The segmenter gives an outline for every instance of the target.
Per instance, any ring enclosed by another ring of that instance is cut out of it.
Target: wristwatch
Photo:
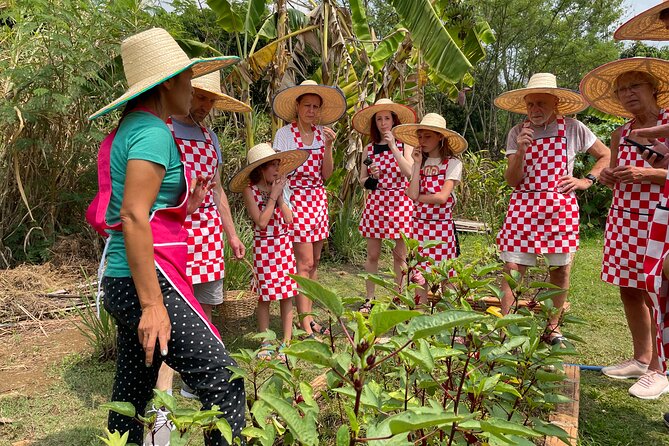
[[[597,181],[597,177],[590,173],[586,175],[585,174],[584,178],[590,180],[594,185]]]

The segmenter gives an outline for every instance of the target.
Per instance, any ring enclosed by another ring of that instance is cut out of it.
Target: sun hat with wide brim
[[[619,40],[643,40],[662,41],[669,40],[669,32],[664,23],[659,17],[660,13],[665,9],[669,9],[669,1],[665,1],[648,9],[635,16],[619,27],[614,34],[614,39]]]
[[[441,115],[434,113],[430,113],[425,115],[419,124],[405,124],[397,126],[392,129],[392,133],[397,139],[415,147],[418,146],[418,140],[417,131],[422,129],[436,132],[448,139],[449,149],[455,154],[460,153],[467,149],[468,143],[462,135],[446,127],[446,121]]]
[[[128,84],[128,88],[125,93],[93,114],[87,119],[92,120],[112,111],[134,98],[167,80],[187,70],[192,68],[194,78],[239,62],[239,58],[235,56],[225,56],[202,59],[190,59],[168,32],[160,28],[153,28],[132,36],[124,40],[121,45],[121,53],[125,76]]]
[[[325,125],[330,124],[340,119],[346,111],[347,106],[345,96],[341,89],[335,87],[317,84],[315,81],[307,80],[296,86],[289,87],[277,93],[272,102],[272,108],[275,115],[287,122],[291,122],[297,119],[297,106],[296,102],[297,98],[305,94],[311,94],[318,95],[322,101],[320,109],[320,117],[317,124]]]
[[[605,113],[623,117],[632,117],[633,115],[623,107],[615,93],[617,78],[624,73],[634,71],[648,73],[657,81],[657,105],[663,108],[669,106],[669,61],[661,59],[640,57],[633,57],[610,62],[594,69],[585,75],[580,84],[580,90],[587,101],[595,108]]]
[[[527,114],[527,107],[524,99],[526,95],[541,93],[553,95],[558,98],[557,113],[563,115],[575,114],[587,108],[587,103],[579,93],[569,89],[557,87],[557,83],[555,75],[548,73],[536,73],[530,77],[526,87],[513,90],[503,93],[494,100],[495,106],[501,109],[512,112],[522,114]]]
[[[309,155],[309,152],[305,150],[291,150],[276,152],[268,143],[262,143],[252,147],[248,152],[247,157],[247,166],[241,169],[229,182],[229,190],[233,192],[242,192],[249,184],[249,176],[255,168],[265,163],[278,159],[280,160],[279,175],[286,175],[294,170],[305,162]]]
[[[194,89],[197,89],[217,97],[213,107],[220,111],[237,112],[251,112],[252,110],[250,106],[221,92],[220,84],[220,71],[215,71],[194,79],[193,79],[191,83]]]
[[[376,113],[383,111],[389,111],[396,114],[401,124],[415,123],[417,120],[416,112],[411,108],[401,104],[395,103],[390,99],[384,98],[376,101],[373,105],[363,108],[354,115],[352,119],[352,124],[355,129],[362,134],[369,135],[370,131],[371,122]]]

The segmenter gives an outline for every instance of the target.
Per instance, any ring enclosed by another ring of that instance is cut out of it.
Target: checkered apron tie
[[[388,239],[400,239],[400,231],[410,236],[411,222],[413,211],[413,202],[406,196],[405,191],[408,185],[408,181],[402,174],[396,159],[390,150],[375,154],[373,152],[373,144],[367,146],[367,155],[380,169],[380,175],[377,189],[368,193],[359,227],[360,232],[365,238]],[[398,141],[397,146],[398,150],[403,153],[404,145]]]
[[[295,122],[290,126],[297,149],[310,151],[308,159],[289,176],[290,186],[293,193],[291,201],[293,216],[292,238],[294,243],[313,243],[327,238],[329,234],[328,211],[328,203],[321,171],[325,149],[322,139],[321,130],[312,125],[317,148],[307,148],[303,143],[297,124]]]
[[[434,260],[435,264],[457,257],[459,253],[459,248],[452,216],[452,209],[456,202],[455,197],[452,192],[445,204],[416,203],[411,231],[412,237],[420,242],[431,241],[440,241],[445,242],[436,246],[421,250],[420,254]],[[445,183],[449,160],[445,159],[441,164],[432,166],[424,166],[420,172],[420,183],[419,194],[424,195],[436,194],[441,191]],[[428,263],[421,263],[418,267],[430,271]]]
[[[292,243],[290,239],[290,227],[284,220],[281,211],[275,206],[272,217],[263,231],[256,224],[254,228],[254,269],[257,279],[253,284],[253,289],[259,296],[261,301],[271,301],[291,298],[298,294],[296,284],[288,275],[297,273]],[[266,208],[266,200],[256,185],[251,186],[253,197],[261,212]]]
[[[512,193],[505,221],[497,237],[498,249],[503,252],[516,252],[537,254],[548,253],[567,253],[574,252],[578,249],[579,213],[578,204],[574,193],[566,194],[560,193],[558,189],[558,179],[568,174],[567,143],[565,122],[563,116],[558,116],[556,121],[558,130],[556,136],[535,139],[525,153],[524,160],[524,176],[521,182]]]
[[[187,274],[192,280],[192,284],[206,283],[222,279],[224,275],[224,242],[221,216],[215,203],[213,189],[207,193],[199,208],[187,217],[184,223],[184,227],[188,232],[188,245]],[[208,130],[200,125],[205,141],[187,140],[175,138],[193,178],[199,175],[215,177],[219,162],[216,150]],[[170,118],[167,123],[174,136],[174,129]]]
[[[614,188],[612,204],[607,218],[601,277],[603,281],[622,287],[627,287],[646,290],[646,278],[644,272],[644,259],[649,236],[649,231],[654,212],[662,196],[662,186],[648,182],[639,183],[617,183]],[[618,151],[617,166],[634,166],[644,168],[653,167],[643,159],[635,147],[624,143],[623,138],[630,134],[634,120],[623,125]],[[669,123],[669,112],[660,109],[657,125]]]

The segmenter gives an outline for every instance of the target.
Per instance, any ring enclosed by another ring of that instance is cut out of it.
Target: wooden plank
[[[578,366],[568,365],[565,368],[567,379],[563,387],[565,396],[569,397],[572,401],[568,403],[558,404],[555,411],[549,417],[550,422],[564,429],[570,435],[570,443],[565,443],[557,437],[548,437],[545,439],[544,446],[577,446],[578,438],[579,409],[580,399],[580,370]]]
[[[462,219],[454,219],[455,226],[457,231],[463,232],[482,233],[490,233],[490,227],[485,223],[472,220]]]
[[[484,309],[491,306],[501,307],[501,303],[499,299],[495,297],[490,296],[475,300],[469,297],[468,296],[467,301],[474,309]],[[532,301],[524,299],[519,299],[518,304],[519,306],[525,308]],[[566,301],[563,307],[564,311],[568,311],[570,307],[570,303]],[[538,303],[533,309],[533,311],[538,312],[540,311],[540,306]],[[485,308],[482,307],[485,305]]]

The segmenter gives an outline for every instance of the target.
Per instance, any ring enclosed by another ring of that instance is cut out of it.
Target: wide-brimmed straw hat
[[[375,114],[381,111],[389,111],[396,114],[401,124],[415,123],[417,119],[415,111],[411,108],[401,104],[395,103],[390,99],[384,98],[378,100],[372,105],[362,109],[355,114],[352,119],[352,126],[359,132],[366,135],[370,135],[370,124]]]
[[[661,11],[665,9],[669,9],[669,1],[664,1],[657,5],[646,10],[635,16],[622,25],[615,31],[614,36],[615,40],[645,40],[662,41],[669,40],[669,30],[667,30],[664,23],[659,17]]]
[[[508,111],[521,114],[527,114],[527,108],[524,98],[529,94],[534,94],[541,93],[550,94],[558,98],[557,113],[563,115],[575,114],[587,108],[587,103],[579,93],[569,89],[557,87],[557,83],[555,75],[548,73],[536,73],[530,77],[526,87],[513,90],[503,93],[494,100],[494,104],[499,108]]]
[[[632,117],[633,115],[623,107],[615,93],[617,78],[624,73],[634,71],[648,73],[657,81],[657,104],[663,108],[669,106],[669,61],[655,58],[633,57],[610,62],[594,69],[585,75],[580,84],[580,90],[588,102],[595,108],[606,113],[623,117]]]
[[[242,192],[249,184],[249,176],[255,168],[265,163],[278,159],[280,160],[279,175],[285,175],[291,172],[304,163],[309,156],[309,152],[304,150],[291,150],[276,152],[268,143],[262,143],[252,147],[248,152],[247,157],[247,166],[241,169],[229,182],[229,190],[233,192]]]
[[[434,113],[430,113],[425,115],[419,124],[405,124],[394,127],[392,130],[393,135],[398,139],[414,147],[418,146],[418,140],[417,131],[422,129],[429,130],[439,133],[448,139],[449,149],[455,154],[460,153],[467,149],[468,143],[462,135],[446,127],[446,121],[441,115]]]
[[[192,80],[192,88],[201,90],[216,97],[214,108],[221,111],[236,112],[251,112],[252,110],[250,106],[223,93],[220,87],[220,71],[215,71]]]
[[[305,94],[314,94],[321,97],[320,118],[318,124],[326,125],[334,122],[340,119],[345,112],[347,107],[345,95],[340,88],[331,86],[321,85],[311,80],[306,80],[297,86],[289,87],[276,94],[272,104],[272,108],[275,115],[287,122],[293,122],[297,117],[297,106],[296,102],[297,98]]]
[[[188,69],[192,68],[194,78],[239,62],[239,58],[235,56],[225,56],[202,59],[190,59],[168,32],[160,28],[153,28],[132,36],[124,40],[121,45],[121,53],[125,76],[128,84],[128,88],[125,93],[90,116],[90,120],[97,118],[117,108],[141,94]]]

